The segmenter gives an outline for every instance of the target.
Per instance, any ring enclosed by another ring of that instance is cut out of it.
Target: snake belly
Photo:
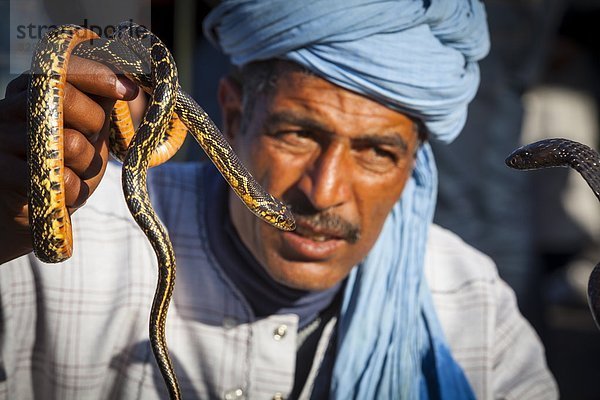
[[[571,140],[559,138],[552,138],[539,141],[519,148],[512,152],[505,161],[508,166],[516,169],[529,170],[553,167],[571,167],[581,175],[600,201],[600,156],[598,152],[586,145]],[[596,326],[600,329],[600,261],[593,269],[589,278],[587,292],[588,304]]]
[[[28,207],[30,227],[34,252],[39,259],[45,262],[60,262],[72,256],[72,238],[70,217],[66,205],[64,179],[63,112],[64,89],[66,84],[66,72],[71,52],[76,45],[86,40],[97,38],[94,33],[82,30],[76,26],[63,26],[61,30],[52,30],[37,44],[32,61],[27,97],[27,162],[29,178],[27,191],[29,202]]]
[[[290,209],[265,191],[244,167],[220,132],[199,105],[179,87],[175,63],[169,51],[159,39],[143,27],[127,22],[119,25],[112,40],[107,41],[78,26],[66,25],[51,31],[38,43],[32,62],[32,73],[28,90],[28,163],[30,177],[28,191],[30,223],[35,254],[41,260],[47,262],[61,262],[72,255],[72,237],[69,212],[66,207],[64,192],[63,109],[64,88],[69,57],[74,54],[111,65],[139,84],[152,97],[141,125],[131,139],[111,138],[111,153],[123,161],[122,181],[126,202],[133,217],[149,240],[157,256],[159,273],[158,281],[150,315],[150,342],[160,371],[166,384],[171,399],[181,399],[180,389],[168,351],[165,333],[167,312],[174,287],[176,263],[174,251],[167,232],[158,219],[149,200],[146,181],[148,167],[165,161],[175,153],[182,142],[187,130],[191,132],[235,192],[254,214],[278,229],[292,230],[296,227]],[[120,125],[114,119],[128,113],[119,103],[113,113],[113,126]],[[94,39],[96,46],[89,45],[89,39]],[[129,120],[124,126],[133,126]]]

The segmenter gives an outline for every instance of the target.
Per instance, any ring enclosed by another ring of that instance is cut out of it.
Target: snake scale
[[[171,399],[181,399],[180,390],[167,347],[165,328],[167,313],[175,282],[175,254],[167,233],[152,208],[147,190],[147,169],[168,159],[177,151],[188,131],[198,142],[234,191],[255,215],[277,228],[284,230],[295,230],[295,223],[290,208],[263,190],[241,163],[224,137],[200,106],[179,87],[174,59],[164,44],[146,28],[128,22],[119,24],[111,40],[101,39],[90,31],[75,25],[64,25],[48,32],[38,43],[33,56],[28,92],[27,120],[28,140],[27,156],[29,171],[28,203],[34,253],[43,262],[61,262],[72,255],[72,237],[70,216],[65,203],[63,128],[63,98],[69,59],[72,54],[105,63],[116,69],[138,84],[151,98],[142,122],[134,132],[126,102],[117,102],[111,117],[110,152],[123,162],[122,183],[126,202],[133,217],[151,243],[158,261],[158,281],[150,315],[149,331],[151,346]]]
[[[586,145],[566,139],[555,138],[543,140],[520,147],[511,153],[506,160],[506,164],[511,168],[527,170],[551,167],[570,167],[579,172],[600,201],[600,157],[599,153]],[[600,330],[600,262],[593,269],[589,277],[587,293],[588,302],[594,321]]]

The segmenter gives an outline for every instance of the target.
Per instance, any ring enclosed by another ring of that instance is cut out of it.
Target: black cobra
[[[570,167],[581,174],[596,196],[600,201],[600,156],[598,152],[586,145],[566,139],[554,138],[539,141],[519,148],[512,152],[506,160],[506,164],[511,168],[527,170],[551,167]],[[588,303],[595,323],[600,329],[600,262],[593,269],[588,282]]]
[[[111,40],[102,40],[89,31],[75,25],[65,25],[51,31],[39,42],[33,57],[28,94],[28,162],[30,178],[28,191],[30,223],[35,255],[44,262],[60,262],[70,257],[72,250],[70,217],[65,204],[63,132],[63,98],[68,62],[71,54],[110,64],[140,85],[151,97],[146,113],[130,144],[124,146],[118,137],[123,126],[118,119],[126,113],[129,120],[124,126],[132,126],[129,114],[121,108],[113,114],[112,122],[116,137],[111,137],[111,153],[123,161],[122,180],[126,203],[132,215],[150,241],[158,259],[159,277],[150,316],[150,341],[160,370],[172,399],[180,399],[180,390],[168,352],[165,334],[167,312],[175,281],[175,255],[167,233],[155,214],[149,199],[146,182],[147,170],[158,147],[170,142],[174,135],[167,127],[183,124],[199,143],[235,192],[252,212],[278,229],[292,230],[296,227],[290,209],[264,191],[240,162],[226,140],[200,106],[179,87],[175,63],[169,51],[157,37],[141,26],[127,22],[120,24]],[[162,155],[155,164],[165,161],[178,149],[176,148],[167,155]],[[174,129],[185,136],[185,129]]]

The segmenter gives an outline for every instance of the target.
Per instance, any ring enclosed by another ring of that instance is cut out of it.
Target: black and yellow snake
[[[111,41],[100,39],[94,33],[74,25],[65,25],[48,32],[38,44],[33,57],[28,92],[28,147],[27,154],[30,177],[28,191],[30,225],[36,257],[45,262],[60,262],[70,257],[72,252],[72,238],[70,216],[65,203],[63,132],[63,96],[69,59],[72,54],[109,64],[123,73],[152,96],[145,115],[134,136],[126,103],[117,102],[112,117],[111,153],[123,161],[122,180],[126,203],[133,217],[148,238],[158,258],[159,277],[150,317],[150,340],[155,357],[172,399],[181,397],[173,366],[168,354],[165,332],[167,311],[174,286],[175,272],[175,255],[166,231],[159,221],[150,204],[146,183],[148,164],[158,164],[172,156],[183,141],[187,129],[199,143],[235,192],[252,212],[265,221],[281,230],[294,230],[295,224],[291,211],[282,203],[264,191],[238,159],[226,140],[201,107],[179,87],[175,63],[169,51],[160,40],[144,27],[127,22],[119,25]],[[120,135],[125,133],[134,138],[123,139]]]
[[[600,156],[597,151],[588,146],[571,140],[560,138],[552,138],[539,141],[521,147],[512,152],[506,160],[506,164],[512,168],[526,170],[538,169],[552,167],[570,167],[579,172],[596,196],[600,201]],[[593,318],[598,328],[600,328],[600,263],[597,263],[590,274],[587,291],[588,303]]]

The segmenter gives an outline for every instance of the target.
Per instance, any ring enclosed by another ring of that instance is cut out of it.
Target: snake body
[[[570,167],[579,172],[600,201],[600,156],[598,152],[586,145],[566,139],[556,138],[542,140],[519,148],[512,152],[505,161],[507,165],[512,168],[526,170],[538,169],[552,167]],[[600,330],[600,262],[593,269],[588,281],[588,302],[594,321]]]
[[[148,30],[138,25],[127,22],[119,25],[112,40],[102,40],[91,32],[75,25],[65,25],[49,32],[38,44],[32,60],[31,76],[28,91],[28,150],[29,182],[28,193],[30,222],[34,251],[37,257],[44,262],[60,262],[72,255],[72,238],[70,216],[65,204],[63,133],[63,96],[69,57],[73,54],[106,63],[119,70],[152,95],[144,118],[134,135],[126,104],[118,101],[112,116],[111,154],[123,161],[122,180],[126,203],[133,217],[149,240],[157,256],[159,273],[157,286],[150,314],[150,343],[171,399],[180,399],[180,390],[167,347],[165,328],[168,307],[174,287],[176,263],[174,251],[166,230],[159,221],[150,203],[146,181],[148,167],[165,161],[176,152],[188,130],[199,143],[235,192],[253,213],[275,227],[284,230],[294,230],[295,224],[291,211],[282,203],[263,190],[241,163],[224,137],[200,106],[178,86],[176,67],[171,54],[161,41]],[[89,45],[92,38],[96,44]]]

